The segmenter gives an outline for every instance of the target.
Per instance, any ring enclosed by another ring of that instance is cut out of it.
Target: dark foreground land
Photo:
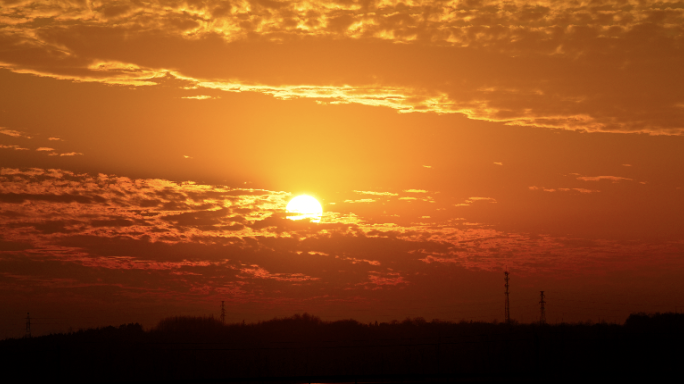
[[[254,324],[223,324],[213,318],[179,317],[165,319],[156,327],[146,332],[138,323],[39,337],[0,341],[0,366],[5,377],[18,377],[23,382],[107,383],[113,382],[170,383],[296,383],[349,382],[363,383],[490,382],[613,382],[624,379],[681,378],[684,353],[684,314],[665,313],[653,315],[633,314],[623,324],[581,324],[537,325],[426,321],[417,319],[400,322],[363,324],[352,320],[327,322],[306,314]]]

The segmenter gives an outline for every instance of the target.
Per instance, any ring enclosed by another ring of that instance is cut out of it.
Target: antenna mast
[[[504,271],[505,277],[505,322],[506,324],[510,324],[510,314],[509,293],[509,275],[508,271]]]
[[[224,301],[221,301],[221,314],[220,319],[222,323],[225,323],[225,310]]]

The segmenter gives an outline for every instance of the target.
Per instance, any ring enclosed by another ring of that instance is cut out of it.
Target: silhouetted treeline
[[[624,324],[558,324],[552,325],[430,321],[420,318],[384,323],[362,323],[352,320],[327,322],[307,314],[250,324],[223,324],[212,317],[173,317],[162,320],[155,328],[145,331],[138,323],[38,337],[0,341],[0,360],[5,367],[2,372],[14,372],[27,381],[66,382],[70,383],[179,381],[184,382],[245,381],[315,382],[336,381],[457,381],[461,380],[523,382],[535,381],[551,382],[642,377],[649,379],[679,373],[684,351],[684,314],[631,314]]]

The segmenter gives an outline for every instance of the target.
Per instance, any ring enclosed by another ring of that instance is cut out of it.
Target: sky
[[[149,328],[168,315],[219,315],[224,300],[227,322],[257,321],[307,312],[328,320],[390,321],[416,317],[454,321],[504,321],[504,270],[510,271],[511,319],[525,323],[539,320],[539,291],[545,291],[547,321],[622,322],[632,312],[681,311],[684,299],[684,1],[276,1],[40,1],[0,0],[0,304],[0,338],[23,336],[26,313],[31,312],[33,335],[136,321]],[[320,223],[288,220],[285,207],[290,199],[303,193],[316,197],[325,210]]]

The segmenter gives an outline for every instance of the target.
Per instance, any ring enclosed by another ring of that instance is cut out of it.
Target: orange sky
[[[329,320],[345,318],[383,321],[418,316],[451,320],[503,320],[503,269],[511,270],[511,317],[527,322],[536,320],[539,290],[546,290],[548,321],[623,321],[630,312],[684,309],[684,75],[684,4],[673,1],[293,1],[45,1],[2,0],[0,11],[0,227],[0,337],[21,336],[27,310],[36,318],[34,334],[80,327],[139,321],[149,326],[168,314],[218,314],[221,299],[228,304],[228,321],[252,321],[307,311]],[[288,221],[284,211],[287,201],[301,192],[317,197],[326,211],[320,224]]]

